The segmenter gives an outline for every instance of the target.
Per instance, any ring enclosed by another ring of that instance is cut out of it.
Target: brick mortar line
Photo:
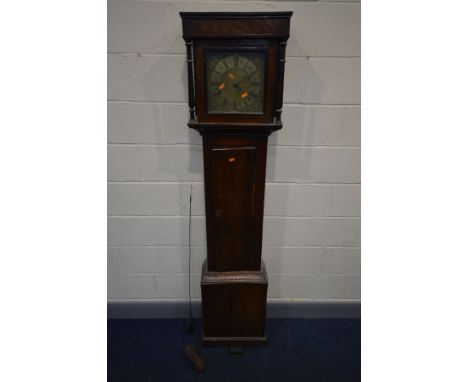
[[[110,55],[131,56],[134,57],[184,57],[187,55],[183,53],[160,53],[142,52],[136,51],[126,52],[112,51],[108,51],[107,54]],[[361,58],[361,55],[318,55],[316,56],[314,55],[294,56],[286,56],[286,63],[289,58],[296,59],[310,59],[308,58],[317,59],[354,59]]]
[[[361,216],[293,216],[271,215],[265,215],[264,218],[273,218],[296,219],[361,219]],[[107,215],[107,217],[116,218],[185,218],[183,219],[190,217],[187,215]],[[192,217],[199,219],[205,219],[205,215],[192,215]]]
[[[188,110],[188,105],[187,101],[172,101],[140,100],[115,99],[114,99],[107,99],[107,102],[120,103],[151,104],[161,104],[182,105],[186,105]],[[313,103],[309,104],[305,103],[290,102],[290,103],[284,101],[283,106],[292,106],[315,107],[361,107],[361,104],[327,104]]]
[[[351,273],[296,273],[289,273],[285,274],[281,273],[274,273],[268,272],[268,276],[284,276],[288,277],[305,276],[314,276],[318,275],[323,276],[335,276],[346,277],[351,276],[355,277],[357,276],[361,277],[361,274]],[[179,273],[124,273],[121,275],[128,276],[188,276],[188,272],[183,272]],[[191,272],[191,276],[201,276],[201,273],[197,273]]]
[[[353,219],[360,220],[362,216],[292,216],[270,215],[266,215],[263,217],[268,218],[295,219]],[[190,217],[187,215],[107,215],[108,218],[182,218],[187,219]],[[192,215],[193,218],[205,219],[205,215]]]
[[[361,299],[351,298],[292,298],[288,298],[280,297],[282,298],[273,297],[268,299],[268,301],[284,301],[307,302],[311,301],[324,302],[328,301],[332,302],[341,301],[345,303],[350,302],[361,302]],[[188,301],[188,297],[183,299],[177,298],[160,297],[156,298],[113,298],[107,299],[107,302],[113,303],[114,302],[145,302],[164,301],[173,301],[175,302]],[[201,297],[196,297],[191,300],[201,301]]]
[[[107,145],[114,147],[126,147],[130,146],[147,147],[188,147],[186,146],[202,147],[202,143],[168,143],[164,144],[150,143],[109,143],[108,141]],[[361,149],[361,146],[347,146],[325,145],[297,145],[279,144],[269,143],[269,146],[278,147],[291,147],[314,148],[330,148],[351,149]]]
[[[203,184],[204,182],[203,180],[195,181],[169,181],[165,180],[157,181],[158,180],[150,181],[146,181],[124,180],[108,180],[107,183],[110,184]],[[335,185],[342,186],[353,185],[360,186],[362,183],[345,183],[323,182],[275,182],[267,181],[265,185],[287,185],[291,184],[296,185],[320,185],[324,186],[329,185]]]
[[[106,181],[111,184],[155,184],[164,183],[171,184],[169,183],[178,184],[195,184],[204,183],[204,180],[192,180],[194,181],[186,180],[176,181],[160,180],[144,181],[140,181],[132,179],[126,180],[110,180],[110,179]],[[296,182],[292,181],[282,182],[278,181],[270,182],[267,181],[267,185],[271,184],[278,185],[361,185],[361,183],[351,182],[353,183],[347,182],[302,182],[298,181]]]
[[[274,248],[291,249],[296,249],[300,248],[305,249],[350,249],[360,249],[360,246],[301,246],[270,246],[266,245],[261,248],[268,249]],[[148,247],[153,248],[172,248],[176,247],[185,248],[189,247],[186,245],[126,245],[128,246],[122,245],[108,245],[107,248],[109,249],[132,248],[143,248]],[[202,245],[194,244],[190,247],[195,248],[193,247],[207,248],[207,245]],[[293,255],[286,255],[289,256],[295,256]]]
[[[288,215],[284,216],[280,215],[264,215],[264,218],[299,218],[297,219],[306,218],[341,218],[339,219],[354,218],[361,219],[361,216],[354,215],[342,216],[315,215],[310,215],[306,216],[300,215]],[[132,217],[135,218],[141,218],[145,217],[150,218],[169,218],[173,217],[188,218],[188,215],[116,215],[108,214],[107,217],[120,218]],[[206,215],[198,215],[192,214],[192,218],[206,218]]]

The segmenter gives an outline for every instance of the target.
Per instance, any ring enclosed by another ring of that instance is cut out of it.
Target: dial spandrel
[[[266,58],[264,52],[231,52],[207,51],[206,58],[207,100],[207,111],[209,114],[238,113],[240,114],[245,113],[263,114],[264,110],[264,98],[265,62]]]

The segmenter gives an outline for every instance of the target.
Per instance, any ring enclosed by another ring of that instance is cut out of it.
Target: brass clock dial
[[[207,110],[208,114],[220,114],[224,113],[243,114],[262,114],[264,110],[265,66],[265,54],[261,52],[229,52],[206,52]]]

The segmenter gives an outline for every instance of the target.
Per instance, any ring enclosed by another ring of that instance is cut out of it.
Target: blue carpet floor
[[[262,348],[248,348],[243,355],[230,355],[226,348],[204,348],[201,344],[201,322],[197,319],[194,331],[190,334],[185,333],[186,320],[108,320],[108,381],[113,382],[126,381],[139,382],[162,381],[219,381],[223,382],[238,381],[308,381],[346,382],[360,381],[360,320],[320,319],[268,319],[267,324],[268,345]],[[207,366],[203,373],[196,372],[183,353],[184,344],[193,344],[205,358]]]

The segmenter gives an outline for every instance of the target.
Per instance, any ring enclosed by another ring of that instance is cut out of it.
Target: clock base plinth
[[[203,318],[203,344],[209,346],[260,346],[266,344],[265,328],[266,312],[266,303],[268,282],[266,270],[263,263],[260,271],[211,272],[207,272],[206,261],[203,266],[201,282]]]

